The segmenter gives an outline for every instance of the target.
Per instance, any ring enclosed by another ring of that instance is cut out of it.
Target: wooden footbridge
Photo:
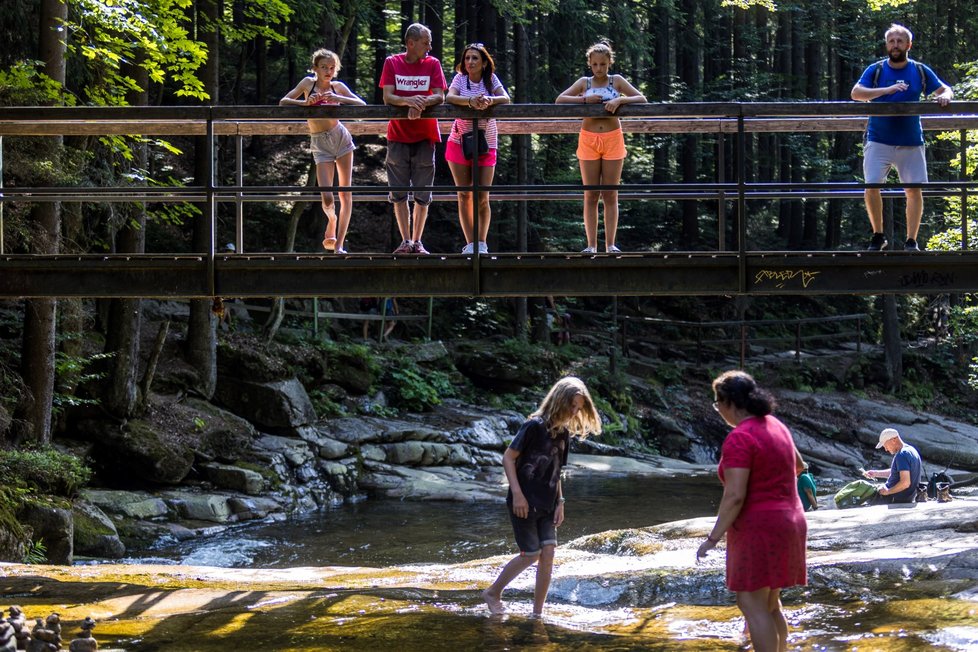
[[[101,255],[32,255],[4,253],[0,235],[0,299],[27,297],[269,297],[372,296],[503,297],[557,295],[724,295],[940,293],[978,291],[978,252],[749,251],[746,219],[752,199],[861,199],[865,183],[748,183],[744,173],[745,136],[752,132],[862,131],[867,115],[922,114],[926,130],[959,131],[961,152],[968,148],[967,129],[978,130],[978,102],[956,102],[943,108],[931,103],[891,104],[819,103],[714,103],[628,105],[619,110],[626,131],[641,133],[691,133],[731,135],[732,148],[720,140],[716,182],[691,184],[625,184],[619,187],[622,200],[711,200],[717,204],[717,242],[714,250],[658,253],[582,254],[524,252],[463,255],[399,256],[372,253],[340,255],[247,252],[243,215],[246,203],[261,201],[318,201],[319,187],[248,186],[243,169],[243,138],[257,135],[306,133],[305,117],[341,117],[354,134],[381,133],[387,119],[403,117],[403,111],[386,107],[336,107],[0,108],[0,154],[4,139],[18,136],[139,134],[144,136],[195,135],[205,137],[209,183],[200,186],[83,188],[67,187],[0,187],[0,202],[192,202],[203,206],[210,240],[207,251]],[[581,117],[602,115],[602,107],[562,105],[508,105],[480,113],[446,105],[430,111],[436,117],[500,118],[500,133],[575,133]],[[978,191],[978,183],[962,172],[959,180],[883,186],[884,196],[902,196],[901,186],[923,187],[927,197],[959,196],[962,208],[961,221],[967,243],[967,198]],[[580,198],[581,185],[493,186],[492,201],[526,201]],[[214,151],[219,135],[236,141],[235,185],[218,185]],[[236,205],[235,254],[217,250],[217,206],[226,202]],[[359,201],[384,201],[388,187],[349,186]],[[435,186],[436,199],[454,201],[455,186]],[[735,180],[723,179],[724,156],[734,156]]]

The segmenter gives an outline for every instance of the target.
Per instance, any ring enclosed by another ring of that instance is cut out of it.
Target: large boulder
[[[95,505],[85,500],[78,500],[72,506],[72,511],[74,522],[74,550],[76,554],[93,557],[117,559],[122,558],[125,553],[125,548],[112,521]]]
[[[202,464],[201,470],[205,477],[215,486],[236,491],[250,495],[259,495],[265,486],[263,475],[255,471],[232,465],[213,463]]]
[[[165,516],[169,511],[163,499],[146,492],[87,488],[80,492],[83,499],[97,506],[105,512],[131,519],[148,519]]]
[[[172,424],[139,420],[130,420],[120,427],[109,427],[101,422],[96,429],[91,423],[87,428],[98,431],[92,438],[95,443],[92,453],[99,476],[107,484],[133,483],[178,484],[187,476],[191,469],[197,444],[196,438],[192,436],[172,436]],[[192,433],[194,426],[193,422],[185,424],[187,435]]]
[[[484,343],[466,343],[458,346],[455,351],[455,367],[476,386],[492,391],[504,393],[517,393],[526,388],[544,384],[560,372],[557,357],[545,350],[528,349],[524,351],[516,351],[503,346],[486,347]]]
[[[224,463],[230,463],[241,458],[243,453],[249,450],[252,444],[258,436],[258,432],[250,422],[239,416],[205,401],[193,398],[187,398],[182,402],[185,409],[190,410],[196,413],[189,419],[202,424],[199,439],[200,443],[198,453]]]
[[[376,369],[372,368],[367,358],[352,351],[338,348],[329,352],[324,363],[323,376],[323,382],[335,384],[352,394],[359,395],[367,395],[376,379]]]
[[[32,541],[43,541],[46,549],[47,563],[71,565],[73,561],[73,537],[74,527],[72,513],[68,508],[47,502],[28,500],[18,510],[17,517],[20,522],[33,531]]]
[[[315,411],[303,385],[295,378],[280,381],[260,382],[245,380],[249,376],[231,376],[223,374],[218,377],[215,399],[234,413],[270,432],[293,434],[302,426],[314,423],[316,419]]]

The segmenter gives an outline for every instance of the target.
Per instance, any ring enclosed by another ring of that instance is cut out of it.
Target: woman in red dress
[[[780,589],[807,583],[805,556],[807,525],[795,484],[797,471],[803,463],[786,426],[772,415],[775,405],[773,397],[759,387],[751,376],[741,371],[728,371],[713,380],[714,408],[732,429],[723,442],[718,473],[725,488],[714,527],[697,552],[697,558],[703,557],[727,534],[726,580],[728,589],[736,593],[738,606],[746,619],[753,647],[758,652],[787,651],[787,625],[780,600]]]

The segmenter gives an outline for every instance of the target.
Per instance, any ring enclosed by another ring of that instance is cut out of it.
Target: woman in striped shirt
[[[494,73],[494,61],[482,43],[473,43],[464,47],[447,95],[447,101],[456,106],[466,106],[475,110],[483,111],[495,105],[509,103],[510,98],[505,88]],[[471,157],[467,159],[462,145],[464,134],[472,131],[472,120],[455,119],[446,147],[446,158],[457,187],[470,186],[472,182],[472,170]],[[489,151],[479,154],[478,149],[479,138],[475,140],[474,153],[477,157],[480,187],[491,186],[496,162],[498,131],[495,119],[479,120],[479,129],[484,132]],[[458,191],[459,218],[466,244],[462,251],[463,255],[474,253],[475,241],[472,192]],[[488,253],[487,238],[491,216],[488,191],[479,191],[479,217],[478,250],[480,254]]]

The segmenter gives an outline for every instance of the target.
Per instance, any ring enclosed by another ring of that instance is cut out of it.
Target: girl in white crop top
[[[614,60],[614,54],[609,44],[603,42],[592,45],[585,54],[592,76],[581,77],[556,99],[556,103],[603,104],[606,112],[602,117],[583,118],[577,153],[584,185],[619,185],[626,151],[620,122],[615,113],[622,104],[647,103],[646,98],[619,74],[608,75]],[[618,220],[618,192],[611,190],[584,190],[583,218],[587,245],[582,253],[597,253],[598,235],[598,199],[604,203],[605,248],[608,253],[620,253],[616,243]]]

